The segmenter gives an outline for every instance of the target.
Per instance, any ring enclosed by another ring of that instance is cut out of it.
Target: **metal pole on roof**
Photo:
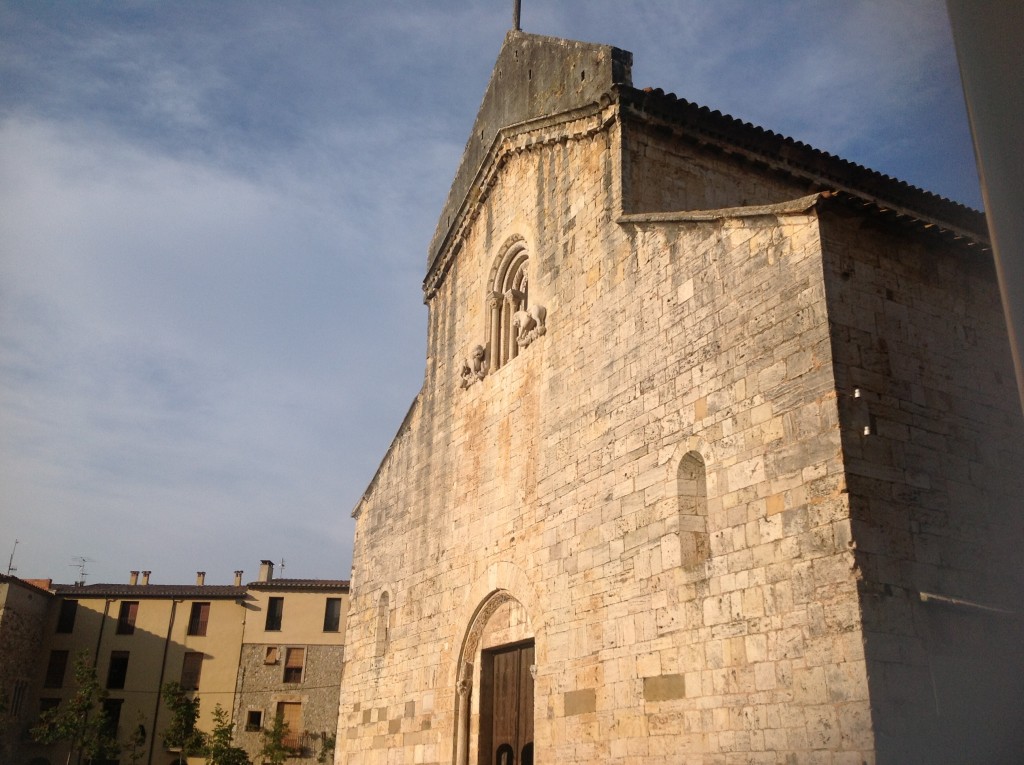
[[[1018,0],[947,0],[947,8],[953,34],[973,141],[995,265],[1008,330],[1021,405],[1024,410],[1024,216],[1020,211],[1024,174],[1024,110],[1019,99],[1024,85],[1024,5]]]
[[[521,31],[521,0],[514,0],[513,7],[513,29],[516,31]]]
[[[17,570],[13,565],[14,556],[15,554],[16,548],[20,540],[15,539],[11,554],[9,559],[9,563],[7,569],[7,575],[10,576],[13,572]]]

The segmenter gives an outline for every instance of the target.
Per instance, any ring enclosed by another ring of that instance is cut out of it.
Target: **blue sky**
[[[352,512],[424,377],[426,312],[420,287],[431,235],[511,17],[511,0],[332,2],[53,2],[0,0],[0,553],[5,561],[17,537],[17,575],[73,581],[73,557],[89,557],[88,582],[126,581],[130,569],[151,569],[154,583],[190,582],[196,570],[207,570],[209,583],[228,583],[235,568],[254,578],[260,558],[286,561],[286,577],[348,577],[352,534]],[[659,87],[977,208],[981,199],[943,0],[811,2],[523,0],[523,30],[616,45],[634,52],[634,85]]]

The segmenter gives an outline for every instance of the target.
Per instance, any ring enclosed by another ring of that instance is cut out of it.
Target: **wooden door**
[[[533,678],[530,670],[534,662],[534,646],[532,642],[488,650],[482,652],[479,751],[478,762],[482,765],[533,765]]]

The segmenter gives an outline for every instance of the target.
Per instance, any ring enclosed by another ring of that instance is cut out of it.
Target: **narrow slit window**
[[[707,521],[707,493],[706,466],[701,456],[696,452],[689,452],[684,456],[679,465],[677,477],[677,491],[679,515],[679,536],[681,551],[681,562],[683,567],[692,567],[708,560],[710,549]]]
[[[389,593],[385,592],[379,597],[378,606],[376,632],[376,646],[375,655],[380,658],[386,653],[389,641],[390,619]]]

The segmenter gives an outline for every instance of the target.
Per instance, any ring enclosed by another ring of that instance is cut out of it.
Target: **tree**
[[[321,735],[321,750],[317,758],[317,763],[333,763],[334,759],[334,754],[336,746],[336,735],[323,733]]]
[[[145,719],[141,711],[137,712],[137,721],[136,726],[129,735],[125,748],[127,750],[130,762],[134,765],[142,760],[146,754],[145,744],[147,739],[147,734],[144,723]]]
[[[107,716],[102,707],[102,703],[108,695],[98,682],[95,669],[85,651],[76,656],[74,667],[75,692],[71,698],[61,702],[58,706],[43,713],[38,724],[30,732],[34,741],[46,745],[65,742],[69,747],[66,763],[70,764],[74,753],[89,760],[115,757],[120,750]]]
[[[188,757],[201,754],[205,748],[205,735],[196,728],[199,711],[199,699],[190,698],[184,689],[176,682],[165,683],[162,689],[164,702],[171,714],[170,722],[163,732],[163,743],[166,748],[179,750],[178,762],[183,763]]]
[[[271,728],[264,728],[261,733],[263,744],[258,756],[266,763],[273,765],[283,765],[286,759],[293,754],[292,749],[284,744],[290,730],[282,715],[278,714],[274,718]]]
[[[206,755],[208,765],[251,765],[251,762],[245,750],[233,745],[233,733],[234,725],[230,720],[227,711],[217,704],[213,712],[214,725],[207,741]]]

